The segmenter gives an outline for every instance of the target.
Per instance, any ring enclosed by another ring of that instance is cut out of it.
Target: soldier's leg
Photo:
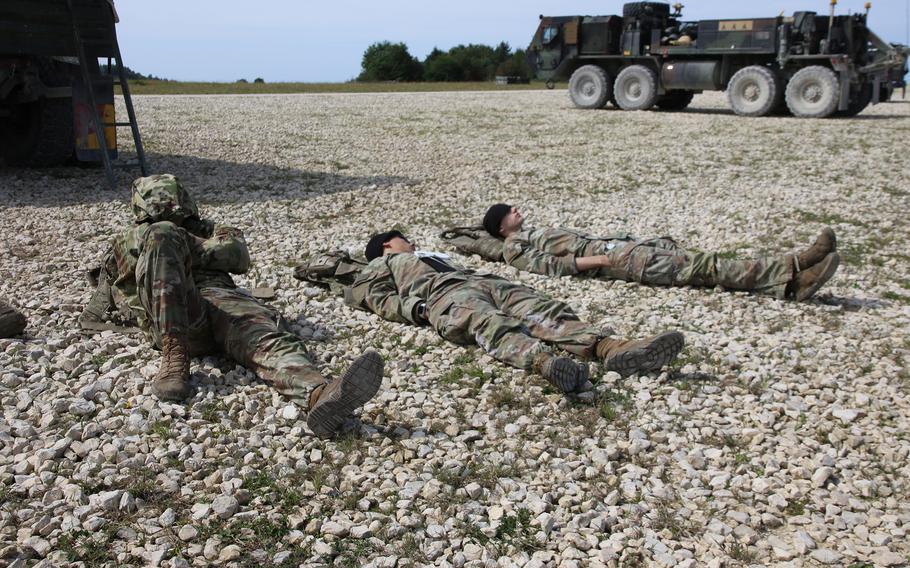
[[[569,352],[585,358],[593,358],[595,345],[599,339],[611,334],[611,330],[602,330],[582,321],[566,303],[553,299],[526,286],[508,282],[497,282],[491,286],[496,305],[505,313],[519,319],[525,323],[531,335],[548,343],[552,343]]]
[[[190,342],[193,354],[206,354],[214,347],[210,340],[206,341],[210,333],[205,304],[193,280],[191,272],[191,251],[184,231],[171,222],[159,222],[151,225],[145,235],[137,262],[135,276],[139,301],[147,314],[151,336],[156,346],[161,347],[161,336],[170,334],[184,336]]]
[[[688,252],[685,256],[688,262],[676,277],[676,285],[709,286],[721,286],[727,289],[749,291],[769,295],[783,299],[788,285],[794,276],[794,267],[792,257],[785,256],[778,258],[750,259],[745,260],[720,258],[717,253]]]
[[[162,364],[152,384],[153,389],[160,398],[168,400],[180,400],[189,394],[189,355],[212,352],[213,346],[205,305],[191,276],[191,255],[185,232],[171,222],[159,222],[149,226],[142,242],[135,273],[139,301],[144,309],[149,325],[145,326],[153,342],[162,349]]]
[[[638,282],[647,285],[670,286],[721,286],[729,289],[751,291],[772,295],[783,299],[787,285],[793,277],[792,258],[784,256],[779,258],[742,260],[721,258],[718,254],[689,251],[679,248],[671,239],[653,239],[648,241],[636,241],[625,243],[605,252],[610,258],[610,266],[601,269],[598,274],[603,278]]]
[[[209,305],[209,315],[215,340],[227,356],[251,370],[281,393],[308,408],[309,398],[315,388],[326,384],[327,380],[311,361],[303,341],[297,336],[281,328],[279,314],[267,306],[239,291],[221,288],[204,288],[201,293]]]
[[[477,344],[493,357],[511,366],[540,374],[552,384],[564,392],[572,392],[581,389],[588,379],[587,368],[565,357],[554,357],[543,342],[533,337],[525,322],[509,315],[498,309],[488,287],[478,284],[463,286],[458,290],[447,295],[444,299],[431,303],[429,313],[430,322],[442,337],[457,344]]]

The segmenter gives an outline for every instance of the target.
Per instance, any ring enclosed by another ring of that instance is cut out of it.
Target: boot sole
[[[674,331],[660,334],[646,346],[621,353],[605,361],[606,369],[618,373],[622,376],[627,376],[632,374],[659,370],[672,362],[683,348],[684,344],[684,336],[679,332]]]
[[[575,392],[579,386],[583,385],[588,379],[588,373],[583,371],[578,364],[567,358],[557,358],[553,363],[552,376],[547,379],[550,383],[564,393]]]
[[[802,302],[809,299],[825,284],[831,279],[839,266],[840,256],[836,253],[830,253],[827,258],[831,259],[823,262],[827,262],[824,272],[820,275],[812,285],[804,289],[799,290],[795,298],[797,302]]]
[[[153,382],[151,386],[152,392],[159,400],[173,402],[178,402],[187,398],[191,392],[191,388],[187,381],[182,387],[182,389],[178,391],[170,389],[161,389]]]
[[[364,404],[375,396],[382,382],[384,364],[380,355],[373,350],[357,358],[340,379],[340,389],[324,402],[318,403],[309,412],[307,418],[307,426],[318,436],[324,438],[331,437],[338,429],[350,413]]]

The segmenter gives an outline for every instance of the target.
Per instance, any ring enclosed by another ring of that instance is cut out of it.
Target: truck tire
[[[571,76],[568,87],[569,96],[575,106],[582,109],[595,109],[604,107],[612,95],[612,80],[602,68],[596,65],[584,65],[576,70]]]
[[[624,4],[623,9],[623,18],[637,18],[643,16],[669,16],[670,12],[670,8],[669,4],[658,2],[633,2]]]
[[[754,117],[769,115],[777,105],[781,95],[776,76],[769,68],[757,65],[742,68],[734,74],[727,86],[727,98],[732,109],[737,115]]]
[[[670,111],[680,111],[689,106],[693,99],[695,94],[691,91],[677,90],[672,90],[663,95],[659,96],[656,102],[656,106],[661,110]]]
[[[864,83],[856,93],[851,93],[851,98],[848,104],[848,108],[842,111],[838,110],[833,114],[837,117],[854,117],[865,109],[871,102],[873,94],[873,85],[870,83]]]
[[[75,139],[73,127],[73,117],[72,98],[41,98],[34,102],[13,106],[11,116],[7,119],[2,141],[2,156],[7,164],[16,166],[43,167],[62,165],[74,154]],[[72,76],[71,66],[45,57],[39,57],[34,60],[41,82],[50,87],[65,87],[71,85]]]
[[[654,71],[642,65],[631,65],[621,70],[614,83],[614,93],[618,106],[624,110],[647,110],[654,106],[657,100],[657,77]]]
[[[786,88],[786,103],[794,116],[808,118],[824,118],[830,116],[837,109],[840,90],[838,78],[832,70],[821,66],[811,66],[799,70],[789,81]]]
[[[74,148],[73,113],[71,98],[58,98],[54,99],[44,99],[18,106],[9,119],[3,142],[3,157],[6,163],[11,166],[46,167],[62,165],[73,156]]]

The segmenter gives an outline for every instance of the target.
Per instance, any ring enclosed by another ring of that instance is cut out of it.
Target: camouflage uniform
[[[127,307],[151,342],[160,348],[163,334],[177,334],[186,337],[192,355],[221,353],[252,370],[283,394],[305,404],[311,391],[326,381],[310,360],[301,339],[282,328],[280,314],[237,289],[229,273],[245,273],[250,265],[248,249],[240,230],[211,223],[195,216],[195,205],[188,196],[183,199],[192,206],[183,214],[166,211],[148,213],[151,208],[137,200],[156,191],[182,191],[174,176],[164,175],[138,179],[136,184],[148,184],[135,188],[133,208],[138,223],[116,238],[113,244],[113,266],[108,266],[109,273],[114,277],[112,291],[117,305]]]
[[[590,273],[600,279],[632,281],[648,285],[667,286],[721,286],[728,289],[749,291],[784,298],[787,285],[794,277],[793,261],[787,257],[745,260],[720,258],[718,254],[689,251],[681,248],[670,238],[638,240],[626,235],[599,238],[563,229],[552,228],[523,230],[511,234],[504,240],[503,257],[508,264],[522,270],[553,276],[573,275],[580,273],[575,263],[575,257],[607,255],[611,265]]]
[[[390,321],[424,324],[417,314],[418,305],[426,303],[428,323],[444,338],[456,344],[477,344],[493,357],[514,367],[531,370],[536,355],[549,350],[548,343],[585,358],[592,358],[597,341],[608,334],[581,321],[566,304],[551,299],[527,287],[490,275],[480,275],[439,260],[448,267],[441,272],[413,253],[398,253],[376,258],[363,269],[355,280],[345,300],[351,305],[371,311]]]

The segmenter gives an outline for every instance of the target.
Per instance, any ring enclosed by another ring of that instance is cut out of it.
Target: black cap
[[[499,203],[490,207],[487,211],[483,219],[483,226],[492,236],[500,238],[502,237],[500,230],[502,221],[511,210],[513,206],[503,203]]]
[[[383,245],[392,239],[398,237],[405,238],[401,232],[393,229],[392,231],[384,232],[373,235],[369,240],[365,249],[365,256],[368,261],[372,261],[376,258],[383,256]]]

